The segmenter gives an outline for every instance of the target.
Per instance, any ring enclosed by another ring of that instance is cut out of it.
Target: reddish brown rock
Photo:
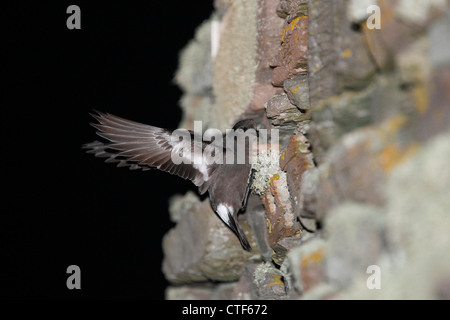
[[[278,5],[276,11],[279,17],[284,18],[289,23],[294,19],[300,16],[308,16],[308,0],[281,0]]]
[[[204,285],[206,286],[170,286],[166,288],[165,293],[166,300],[209,300],[214,289],[213,286]]]
[[[303,233],[298,236],[285,238],[284,238],[275,245],[272,252],[272,261],[277,265],[281,266],[285,260],[286,257],[289,251],[301,245],[305,241],[313,235],[309,233]]]
[[[231,299],[242,300],[258,299],[263,300],[269,299],[271,300],[286,299],[286,288],[283,280],[283,276],[279,270],[275,268],[269,263],[264,263],[262,264],[253,264],[247,265],[241,278],[234,288]]]
[[[291,103],[301,110],[306,110],[310,108],[309,94],[309,90],[308,79],[307,76],[297,77],[290,79],[284,80],[283,87]]]
[[[304,75],[307,71],[308,37],[308,20],[307,16],[301,16],[292,20],[283,30],[281,34],[281,45],[277,54],[272,64],[274,68],[272,78],[272,84],[275,86],[281,87],[286,79],[288,79],[298,75]]]
[[[374,130],[359,130],[359,132],[346,135],[341,143],[337,144],[328,154],[328,162],[319,167],[319,179],[317,193],[317,208],[316,215],[319,220],[322,220],[329,210],[342,202],[350,200],[359,201],[375,204],[381,204],[383,200],[382,193],[382,182],[384,178],[384,172],[374,156],[376,149],[377,142],[382,144]]]
[[[353,282],[359,276],[364,278],[367,277],[366,268],[371,265],[378,265],[382,253],[383,243],[387,243],[383,233],[384,222],[383,221],[385,210],[378,207],[365,204],[349,202],[346,202],[338,206],[334,207],[324,222],[324,226],[327,243],[325,270],[327,279],[338,287],[342,288],[350,286]]]
[[[301,229],[294,213],[287,184],[286,175],[283,171],[280,173],[275,175],[271,178],[269,186],[262,198],[266,211],[266,215],[268,235],[268,240],[271,247],[272,247],[283,238],[298,235]]]
[[[279,18],[276,13],[276,8],[279,1],[277,0],[259,0],[258,5],[260,9],[257,18],[257,38],[256,63],[257,67],[255,74],[254,92],[250,108],[254,110],[264,109],[264,104],[274,95],[281,92],[281,90],[274,87],[271,82],[272,76],[272,69],[270,65],[270,62],[277,53],[279,41],[279,36],[283,30],[284,20]]]
[[[320,239],[312,239],[293,249],[289,252],[281,269],[288,276],[286,280],[288,282],[289,290],[293,290],[298,293],[303,294],[326,282],[325,269],[325,242]]]
[[[310,94],[311,105],[313,106],[334,95],[341,92],[345,89],[354,89],[359,90],[367,86],[375,72],[376,68],[369,51],[363,34],[351,28],[352,23],[347,16],[348,2],[341,0],[332,0],[316,1],[310,0],[309,5],[309,16],[308,67]]]
[[[337,91],[337,84],[336,75],[334,71],[334,64],[337,58],[334,48],[333,35],[332,31],[334,27],[332,18],[333,14],[333,6],[332,1],[328,0],[322,1],[316,1],[310,0],[308,5],[309,9],[308,40],[308,74],[311,106],[314,106],[324,100],[334,95]]]
[[[285,92],[280,95],[276,95],[271,98],[266,104],[266,116],[270,121],[271,125],[279,130],[280,146],[286,147],[288,142],[290,138],[294,133],[298,126],[305,122],[309,119],[310,115],[303,113],[295,106],[291,104],[288,97]]]
[[[184,211],[190,206],[189,213],[180,215],[177,225],[164,236],[163,243],[164,256],[163,271],[167,279],[172,283],[178,284],[196,282],[204,282],[209,280],[224,281],[231,281],[239,279],[245,264],[260,260],[258,249],[252,236],[250,228],[242,216],[240,222],[253,248],[252,253],[243,250],[236,236],[213,212],[207,199],[203,202],[180,198],[176,201],[187,201],[187,206],[172,204],[172,209],[177,208]]]

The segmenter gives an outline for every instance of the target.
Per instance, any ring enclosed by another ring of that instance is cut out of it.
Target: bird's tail
[[[230,215],[230,225],[231,229],[235,232],[244,250],[249,251],[251,250],[251,246],[243,230],[237,221]]]

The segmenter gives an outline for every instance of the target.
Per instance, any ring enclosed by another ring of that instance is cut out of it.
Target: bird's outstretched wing
[[[194,147],[194,132],[186,131],[191,135],[191,139],[184,139],[177,141],[173,141],[172,136],[172,131],[161,128],[143,124],[118,117],[111,114],[95,111],[97,114],[90,114],[99,122],[90,124],[97,129],[97,134],[110,142],[105,143],[96,141],[83,145],[83,148],[88,150],[87,153],[91,153],[98,157],[106,158],[105,162],[112,163],[117,163],[117,167],[128,167],[131,169],[140,169],[144,170],[153,169],[158,169],[190,180],[198,187],[201,194],[205,192],[217,167],[215,164],[209,164],[204,161],[198,165],[194,161],[175,164],[172,158],[172,153],[175,152],[190,150],[191,158],[202,157],[203,151],[208,144],[202,141],[200,146]]]

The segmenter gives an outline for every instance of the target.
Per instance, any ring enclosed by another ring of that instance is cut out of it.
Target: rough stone
[[[302,294],[325,282],[325,273],[324,256],[325,242],[321,239],[312,239],[305,242],[300,246],[290,250],[281,268],[286,281],[286,286],[290,294]]]
[[[280,271],[272,266],[270,263],[264,263],[262,264],[252,264],[245,267],[243,275],[234,289],[232,297],[233,299],[242,300],[258,299],[263,300],[277,300],[286,298],[286,291],[282,275]]]
[[[338,292],[338,289],[332,285],[328,283],[323,283],[316,286],[299,297],[300,300],[330,300],[334,298]]]
[[[299,217],[303,227],[310,231],[315,231],[315,221],[310,221],[308,220],[314,216],[306,215],[304,211],[305,206],[304,202],[303,191],[310,192],[303,190],[305,186],[304,182],[302,187],[303,176],[304,172],[315,167],[312,157],[312,155],[309,150],[309,143],[305,136],[299,133],[299,134],[292,136],[285,151],[281,154],[280,161],[280,166],[282,170],[286,172],[287,178],[287,183],[292,205],[296,216]],[[307,197],[306,201],[310,201],[312,199]]]
[[[280,172],[279,162],[280,154],[278,145],[265,145],[265,149],[263,151],[263,145],[259,144],[258,156],[256,161],[252,164],[252,170],[255,170],[254,179],[252,185],[252,190],[255,194],[260,195],[264,195],[268,187],[272,177]]]
[[[231,283],[224,283],[218,284],[212,293],[209,298],[211,300],[231,300],[233,296],[233,293],[237,284],[237,282],[233,282]]]
[[[294,105],[290,103],[289,99],[285,93],[280,95],[276,95],[269,100],[266,104],[266,109],[267,117],[272,120],[272,125],[277,126],[289,127],[293,130],[297,127],[297,123],[303,119],[302,114]]]
[[[380,161],[387,167],[393,165],[398,160],[400,151],[393,145],[387,146],[374,130],[366,128],[350,133],[343,137],[340,143],[336,144],[330,151],[327,156],[327,162],[319,167],[319,180],[317,188],[317,194],[316,213],[317,219],[322,220],[329,210],[340,203],[351,200],[375,204],[381,204],[383,200],[382,191],[382,182],[385,176],[385,172],[381,166]]]
[[[377,5],[378,0],[348,0],[347,11],[347,16],[350,21],[355,24],[358,24],[365,20],[369,17],[371,13],[368,13],[368,7],[372,5]]]
[[[332,18],[333,14],[332,0],[321,1],[309,0],[308,6],[309,10],[308,39],[308,55],[307,59],[308,65],[308,76],[310,92],[310,98],[311,106],[314,106],[322,101],[334,95],[337,91],[336,86],[337,81],[333,66],[337,58],[333,45],[333,35],[332,31],[334,27],[334,22]]]
[[[306,110],[310,108],[309,93],[309,88],[307,75],[302,77],[298,77],[290,79],[284,81],[283,87],[291,103],[297,107],[302,110]]]
[[[257,15],[257,33],[256,66],[254,85],[254,91],[252,100],[248,109],[258,110],[264,108],[265,103],[274,95],[282,92],[279,88],[275,88],[272,84],[272,69],[270,63],[273,57],[277,54],[280,40],[280,35],[283,29],[284,20],[279,18],[276,13],[276,8],[279,1],[277,0],[258,0],[258,5],[259,9]]]
[[[272,247],[283,238],[298,235],[301,229],[293,210],[288,189],[286,174],[281,172],[272,178],[268,189],[262,198],[266,212],[266,218],[267,224],[269,245]]]
[[[435,18],[444,12],[450,7],[449,1],[444,0],[431,0],[427,1],[413,0],[400,0],[395,8],[395,13],[398,18],[402,20],[407,24],[412,25],[425,26],[431,19]]]
[[[165,254],[163,264],[163,271],[167,279],[173,283],[179,283],[202,282],[210,280],[221,281],[231,281],[239,279],[244,265],[259,260],[259,253],[249,227],[244,219],[239,220],[253,247],[253,252],[244,251],[235,235],[216,215],[212,210],[207,199],[205,201],[194,203],[191,208],[189,214],[183,215],[175,227],[166,234],[163,240],[163,249]]]
[[[308,0],[280,0],[276,10],[278,16],[284,19],[289,23],[296,18],[302,16],[308,16]]]
[[[313,234],[305,232],[295,237],[290,237],[284,238],[277,243],[273,248],[272,255],[272,259],[275,264],[279,266],[282,265],[289,251],[296,247],[300,246],[304,242],[309,240]]]
[[[266,104],[266,111],[267,117],[270,121],[273,127],[279,130],[280,146],[286,147],[291,135],[293,135],[297,128],[303,124],[308,123],[310,116],[307,114],[301,113],[298,108],[290,103],[289,99],[285,93],[273,96]]]
[[[233,290],[231,294],[231,300],[256,300],[258,297],[257,290],[256,286],[253,281],[253,275],[256,268],[257,264],[249,264],[244,267],[243,273]]]
[[[445,66],[447,67],[450,63],[450,42],[446,41],[441,41],[449,34],[450,30],[450,13],[447,14],[436,20],[430,27],[428,32],[430,44],[429,59],[431,64],[433,68],[437,68]]]
[[[382,25],[381,29],[369,29],[362,23],[362,30],[367,40],[368,46],[374,60],[379,68],[386,70],[393,69],[395,66],[393,62],[396,54],[404,49],[409,43],[413,42],[415,38],[421,35],[423,30],[416,26],[404,23],[396,11],[399,5],[399,1],[379,0],[378,4],[380,8],[380,14],[382,18]],[[417,11],[421,16],[424,12]]]
[[[419,257],[425,248],[433,248],[438,250],[450,245],[450,236],[448,232],[450,225],[450,218],[448,214],[450,209],[450,199],[447,192],[450,188],[450,170],[448,164],[450,157],[450,135],[449,131],[436,137],[413,157],[396,167],[386,185],[386,193],[389,197],[387,202],[389,207],[387,211],[388,235],[391,242],[397,247],[405,251],[408,256]],[[450,262],[450,256],[448,252],[444,257]]]
[[[333,2],[334,18],[334,49],[336,53],[336,60],[334,66],[337,78],[337,93],[345,89],[359,90],[363,89],[371,82],[376,70],[376,66],[372,58],[364,36],[361,32],[355,31],[351,28],[352,24],[347,15],[349,1],[339,0]]]
[[[281,87],[286,79],[299,75],[304,75],[307,71],[308,36],[308,21],[307,16],[299,16],[288,23],[282,32],[281,39],[281,46],[272,64],[274,68],[272,76],[272,84],[275,86]]]
[[[324,221],[325,229],[325,236],[327,241],[325,253],[326,257],[326,274],[329,281],[339,288],[350,286],[354,278],[360,275],[365,275],[367,267],[371,265],[377,265],[381,256],[382,251],[385,240],[382,233],[383,227],[383,219],[382,212],[379,208],[353,203],[345,203],[332,210]]]
[[[274,268],[272,264],[267,262],[262,264],[257,265],[253,274],[253,281],[257,288],[257,294],[260,299],[286,299],[286,291],[282,273],[278,269]]]
[[[178,283],[203,281],[191,296],[195,298],[207,292],[215,299],[448,299],[450,286],[449,189],[450,133],[442,135],[450,126],[450,58],[447,39],[450,31],[450,2],[442,0],[280,0],[215,0],[216,12],[199,33],[197,57],[191,57],[193,70],[184,74],[182,106],[186,109],[184,122],[200,119],[223,130],[238,119],[253,117],[253,113],[263,111],[257,118],[259,128],[279,129],[281,139],[273,154],[262,154],[253,188],[264,204],[255,196],[250,199],[242,224],[247,231],[253,230],[252,244],[256,242],[261,251],[253,256],[245,256],[236,238],[213,213],[192,199],[174,199],[171,203],[171,216],[178,224],[163,241],[166,254],[164,267],[169,280]],[[370,3],[381,7],[381,29],[370,30],[365,22]],[[368,290],[368,265],[377,265],[382,269],[381,290]],[[219,44],[217,55],[208,56],[209,42]],[[214,25],[212,34],[207,30],[208,22]],[[266,263],[258,263],[261,256]],[[305,232],[317,228],[315,233]]]
[[[296,214],[303,228],[307,230],[312,232],[316,231],[316,215],[317,207],[316,209],[317,197],[317,187],[319,180],[319,172],[317,168],[312,168],[304,171],[301,178],[299,191],[296,200],[294,195],[294,200],[298,201],[298,205],[296,207]]]

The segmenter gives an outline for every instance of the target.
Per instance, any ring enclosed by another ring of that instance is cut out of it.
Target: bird
[[[239,213],[245,211],[255,174],[255,170],[251,167],[251,144],[258,135],[256,128],[256,122],[252,119],[240,120],[224,135],[211,141],[199,137],[197,132],[187,130],[181,131],[182,135],[176,135],[177,130],[171,130],[128,120],[112,114],[95,110],[90,115],[98,122],[90,123],[96,130],[97,135],[103,138],[104,142],[96,140],[81,147],[88,153],[100,158],[106,158],[105,163],[115,163],[119,167],[127,167],[131,170],[143,170],[158,169],[191,181],[198,187],[201,196],[208,191],[211,208],[217,215],[236,235],[243,249],[251,252],[251,246],[237,218]],[[236,161],[239,156],[239,150],[244,150],[243,161]],[[173,161],[179,156],[183,160],[195,160],[193,161]],[[214,159],[222,159],[222,161],[211,161],[211,156],[218,156]],[[180,139],[180,136],[187,139]],[[191,158],[187,159],[190,154]]]

